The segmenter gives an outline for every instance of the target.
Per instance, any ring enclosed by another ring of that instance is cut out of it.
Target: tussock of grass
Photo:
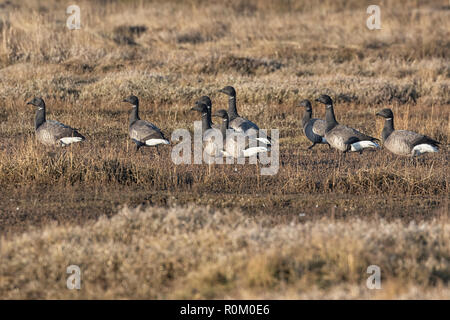
[[[3,298],[264,298],[339,298],[386,298],[419,297],[425,295],[434,298],[443,298],[448,295],[450,226],[447,218],[416,224],[405,225],[399,221],[387,222],[383,220],[368,221],[356,220],[349,222],[322,220],[311,223],[303,223],[296,216],[284,223],[276,223],[271,216],[250,218],[238,210],[219,211],[203,207],[190,206],[186,208],[123,209],[112,219],[103,218],[82,228],[75,226],[53,226],[1,241],[0,294]],[[66,289],[66,267],[71,264],[79,265],[82,271],[82,288],[79,292]],[[382,272],[382,290],[366,290],[367,266],[377,264]],[[421,293],[415,290],[420,285]]]

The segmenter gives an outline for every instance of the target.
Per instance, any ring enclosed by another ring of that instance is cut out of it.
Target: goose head
[[[308,100],[303,100],[297,105],[300,107],[304,107],[308,112],[312,111],[312,107],[310,101]]]
[[[212,115],[213,117],[217,117],[222,119],[224,121],[228,121],[228,114],[226,110],[225,110],[222,109],[217,111],[213,114]]]
[[[136,96],[132,95],[128,97],[123,100],[123,102],[127,102],[133,105],[133,107],[134,107],[138,106],[139,102],[138,98]]]
[[[196,111],[202,114],[203,115],[208,113],[208,109],[207,105],[203,102],[199,101],[197,101],[195,107],[191,108],[191,111]]]
[[[32,105],[39,108],[40,109],[45,109],[45,104],[43,99],[39,97],[36,97],[31,100],[32,101],[27,102],[27,105]]]
[[[376,113],[376,115],[387,119],[391,118],[392,120],[393,116],[393,113],[391,109],[387,108],[386,108]]]
[[[235,97],[236,96],[236,92],[234,88],[231,86],[227,86],[223,88],[218,91],[219,92],[223,93],[231,97]]]
[[[319,98],[315,99],[315,101],[323,104],[327,106],[332,106],[333,104],[333,102],[330,96],[323,94],[324,95],[320,95]]]
[[[207,96],[203,96],[198,100],[197,101],[197,102],[206,104],[207,107],[209,111],[211,111],[212,105],[211,99]]]

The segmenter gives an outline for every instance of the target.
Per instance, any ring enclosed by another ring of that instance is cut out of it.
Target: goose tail
[[[146,140],[145,143],[148,146],[153,146],[161,144],[166,144],[166,145],[170,144],[168,140],[164,139],[148,139],[150,140]]]
[[[351,146],[350,150],[353,152],[357,152],[363,150],[363,149],[372,148],[380,149],[380,146],[376,143],[372,141],[357,141],[359,142],[352,143]]]
[[[249,157],[257,154],[263,152],[268,152],[269,150],[268,148],[264,147],[253,147],[243,150],[243,156],[245,157]]]
[[[430,144],[418,144],[420,145],[416,145],[412,150],[412,156],[416,156],[420,155],[424,153],[429,153],[438,152],[439,150],[439,148]]]

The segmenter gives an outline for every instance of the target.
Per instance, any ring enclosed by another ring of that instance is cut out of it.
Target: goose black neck
[[[35,129],[38,129],[46,120],[46,116],[45,107],[39,107],[39,108],[36,113],[35,120]]]
[[[209,129],[211,129],[211,125],[208,115],[208,113],[204,113],[203,115],[202,113],[202,131],[204,132]]]
[[[382,138],[384,142],[390,135],[394,130],[394,119],[392,118],[387,118],[385,121],[383,130],[382,131]]]
[[[229,96],[228,104],[229,104],[228,108],[228,112],[229,118],[230,120],[235,118],[239,117],[239,116],[237,112],[236,101],[236,96]]]
[[[338,123],[336,120],[333,107],[332,105],[327,105],[326,108],[326,113],[325,117],[326,123],[326,127],[325,132],[327,132],[333,129]]]
[[[211,109],[208,108],[207,116],[208,118],[208,123],[212,124],[212,122]]]
[[[129,124],[131,125],[138,120],[140,120],[139,115],[139,105],[135,105],[137,106],[133,106],[133,107],[130,114],[129,119]]]
[[[225,143],[226,137],[226,133],[229,126],[229,122],[228,118],[224,118],[223,120],[222,118],[222,122],[220,128],[223,140]]]
[[[306,127],[304,126],[308,123],[312,116],[312,110],[306,110],[303,115],[302,122],[302,127]]]

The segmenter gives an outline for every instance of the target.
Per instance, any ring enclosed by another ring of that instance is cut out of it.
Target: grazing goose
[[[129,118],[129,136],[136,145],[136,152],[143,146],[157,146],[161,144],[169,145],[169,141],[165,138],[163,134],[159,128],[153,124],[147,121],[140,119],[139,114],[139,99],[135,96],[129,96],[122,101],[127,102],[132,105],[132,109]]]
[[[27,103],[37,107],[35,119],[35,128],[36,136],[39,141],[45,145],[50,146],[59,146],[63,147],[68,145],[72,143],[79,142],[85,140],[85,137],[80,134],[77,130],[54,120],[46,120],[46,107],[43,99],[37,97]]]
[[[206,104],[208,111],[208,120],[212,128],[219,129],[220,129],[220,125],[215,124],[213,123],[211,118],[212,108],[212,104],[211,99],[207,96],[202,96],[197,102]]]
[[[376,113],[376,115],[385,118],[384,127],[382,131],[382,140],[383,146],[391,152],[398,155],[415,157],[428,152],[438,152],[440,142],[432,139],[426,136],[412,131],[402,130],[394,130],[394,116],[392,110],[388,108],[386,108]]]
[[[336,120],[334,112],[332,99],[327,95],[321,95],[316,101],[326,105],[326,119],[325,138],[331,146],[343,152],[354,151],[362,152],[363,149],[370,148],[381,148],[375,141],[379,139],[364,134],[352,128],[339,124]]]
[[[230,156],[234,158],[245,157],[249,157],[257,154],[263,152],[267,152],[270,150],[266,147],[259,146],[257,147],[249,147],[249,137],[242,136],[240,140],[236,135],[242,135],[242,133],[234,132],[230,137],[226,133],[230,133],[229,126],[229,117],[227,111],[222,109],[211,115],[222,119],[220,129],[223,139],[223,145],[225,149],[224,156]]]
[[[236,92],[234,88],[230,86],[227,86],[222,89],[218,91],[229,96],[229,105],[228,109],[229,123],[230,128],[234,129],[235,131],[240,132],[246,133],[250,130],[253,130],[259,133],[259,127],[254,123],[247,119],[240,116],[237,111],[236,102]],[[257,140],[267,145],[270,145],[270,137],[264,138],[266,137],[258,137]]]
[[[202,118],[202,122],[203,142],[204,152],[211,157],[222,157],[225,155],[223,149],[219,147],[219,145],[215,142],[216,130],[211,128],[210,116],[208,114],[208,109],[207,105],[203,102],[197,101],[195,107],[191,108],[192,111],[196,111],[200,113]]]
[[[311,149],[317,144],[326,144],[330,147],[326,140],[324,136],[325,132],[326,122],[321,119],[312,118],[312,109],[311,104],[309,100],[304,100],[299,103],[299,106],[305,108],[305,112],[302,119],[302,127],[305,135],[313,144],[307,148]]]

